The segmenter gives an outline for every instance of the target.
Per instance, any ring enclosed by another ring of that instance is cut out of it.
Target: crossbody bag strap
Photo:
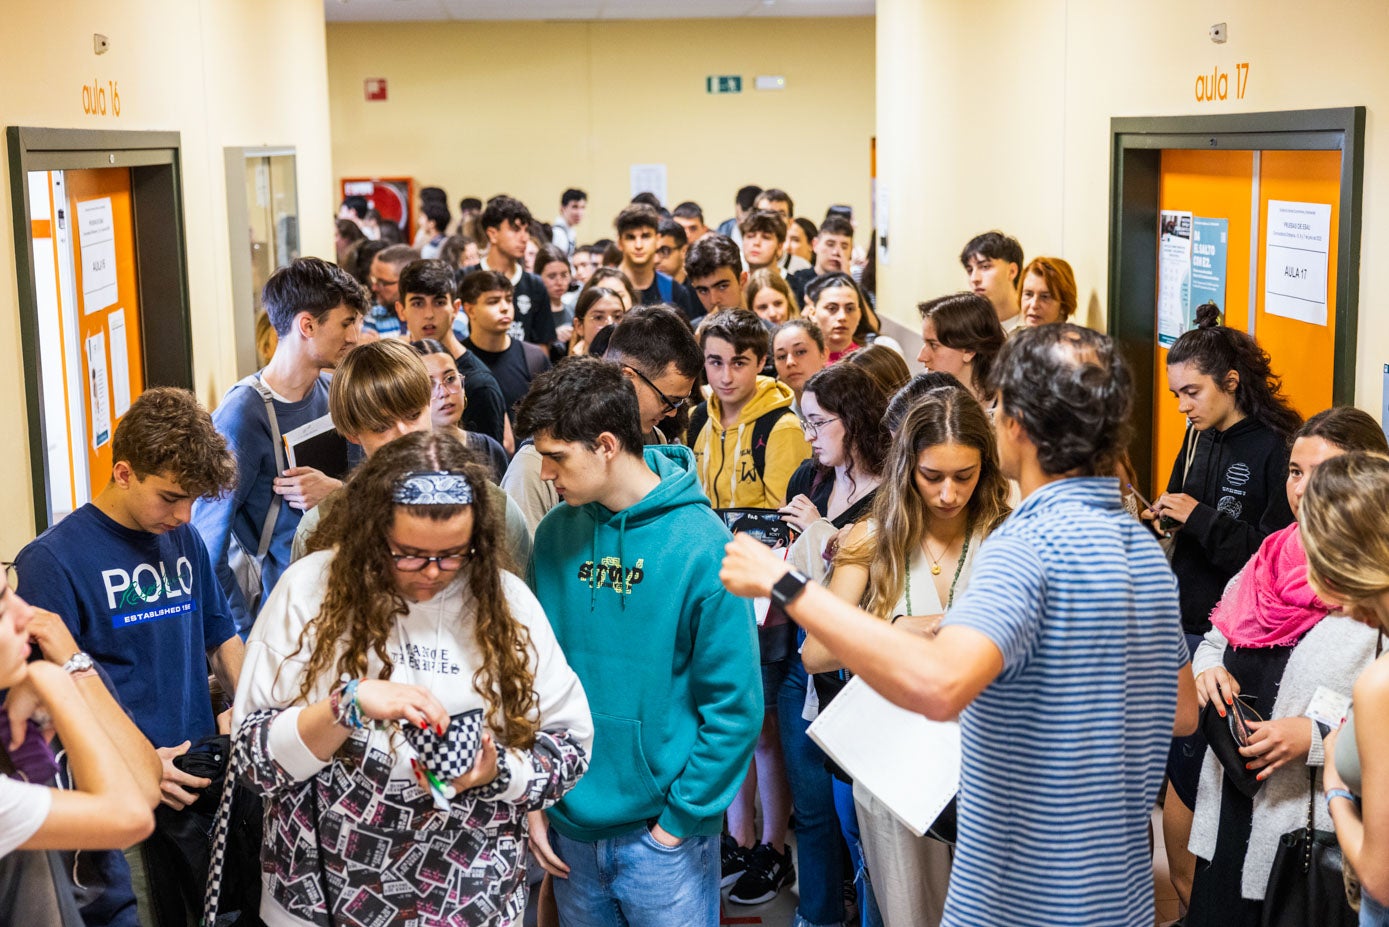
[[[270,427],[277,475],[282,474],[286,468],[284,456],[283,442],[274,407],[273,395],[258,373],[244,378],[238,385],[248,387],[256,391],[262,398]],[[258,561],[263,560],[269,550],[281,506],[272,489],[272,495],[260,536],[256,555]]]

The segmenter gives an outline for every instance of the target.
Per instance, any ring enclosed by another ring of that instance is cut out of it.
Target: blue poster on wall
[[[1228,233],[1228,219],[1193,217],[1192,234],[1190,286],[1190,310],[1192,317],[1187,320],[1186,329],[1193,328],[1195,309],[1209,301],[1214,301],[1221,311],[1223,319],[1226,308],[1226,284]]]

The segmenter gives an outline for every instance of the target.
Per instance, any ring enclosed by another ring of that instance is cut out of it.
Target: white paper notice
[[[1323,326],[1327,324],[1327,284],[1331,205],[1270,200],[1267,207],[1264,306],[1267,313]]]
[[[113,213],[110,197],[77,203],[79,253],[82,271],[83,309],[86,314],[105,309],[117,301],[117,284]]]
[[[111,378],[115,417],[119,420],[128,410],[131,403],[127,334],[123,307],[109,314],[108,321],[111,344]]]
[[[98,333],[87,338],[85,347],[87,352],[93,450],[98,449],[109,442],[111,434],[111,422],[105,333]]]
[[[1163,210],[1160,215],[1158,302],[1158,336],[1160,345],[1170,347],[1185,329],[1190,307],[1190,286],[1192,243],[1192,213]]]
[[[663,205],[667,203],[667,169],[665,164],[633,164],[630,168],[630,192],[633,197],[640,193],[647,192],[653,193]]]

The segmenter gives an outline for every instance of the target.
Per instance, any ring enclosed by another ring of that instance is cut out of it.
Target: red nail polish
[[[427,722],[424,720],[417,722],[421,730],[427,729]]]
[[[1246,763],[1245,766],[1246,770],[1250,770],[1252,768],[1252,764],[1250,763]]]

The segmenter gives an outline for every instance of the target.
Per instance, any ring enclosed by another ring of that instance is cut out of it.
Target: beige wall
[[[198,396],[210,406],[235,379],[223,147],[231,146],[289,145],[297,148],[301,237],[305,253],[331,254],[334,194],[331,182],[322,0],[126,0],[122,2],[16,0],[5,5],[6,51],[0,60],[0,124],[25,126],[117,130],[171,130],[181,132],[186,240],[193,323],[194,373]],[[0,457],[0,483],[6,488],[0,507],[0,554],[11,558],[34,531],[24,391],[8,156],[0,152],[6,179],[0,195],[0,396],[0,431],[11,451]],[[118,82],[121,115],[84,116],[81,86],[93,80]],[[111,49],[99,58],[93,52],[92,33],[108,35]]]
[[[1162,4],[1115,3],[1110,0],[877,0],[879,174],[891,215],[890,263],[880,270],[880,294],[886,312],[909,323],[919,300],[963,287],[957,256],[963,243],[975,232],[999,226],[1019,237],[1028,256],[1057,253],[1073,263],[1091,324],[1103,324],[1107,286],[1109,127],[1110,117],[1255,112],[1364,105],[1368,107],[1356,403],[1378,411],[1382,363],[1389,359],[1389,316],[1378,310],[1378,295],[1389,288],[1389,267],[1373,259],[1389,230],[1389,124],[1379,116],[1389,108],[1389,72],[1380,65],[1389,51],[1389,6],[1377,0],[1346,0],[1331,7],[1291,2],[1173,0]],[[1215,67],[1231,74],[1229,100],[1197,103],[1195,78]],[[1246,96],[1236,101],[1233,72],[1237,62],[1250,63]],[[1228,22],[1228,44],[1212,44],[1206,30],[1217,22]]]
[[[448,191],[453,209],[462,196],[509,192],[523,199],[542,222],[554,219],[563,189],[575,185],[590,193],[590,214],[579,230],[581,242],[613,235],[611,220],[630,198],[629,165],[636,163],[667,164],[669,207],[688,198],[700,203],[711,226],[731,215],[734,192],[747,182],[787,189],[801,212],[818,223],[830,203],[848,202],[865,232],[869,224],[869,151],[874,122],[874,30],[872,18],[597,22],[329,24],[328,55],[335,177],[404,175]],[[720,74],[742,75],[744,90],[740,95],[707,95],[705,77]],[[386,102],[364,102],[363,79],[386,77],[390,96]],[[785,75],[784,91],[758,93],[751,85],[756,74]]]

